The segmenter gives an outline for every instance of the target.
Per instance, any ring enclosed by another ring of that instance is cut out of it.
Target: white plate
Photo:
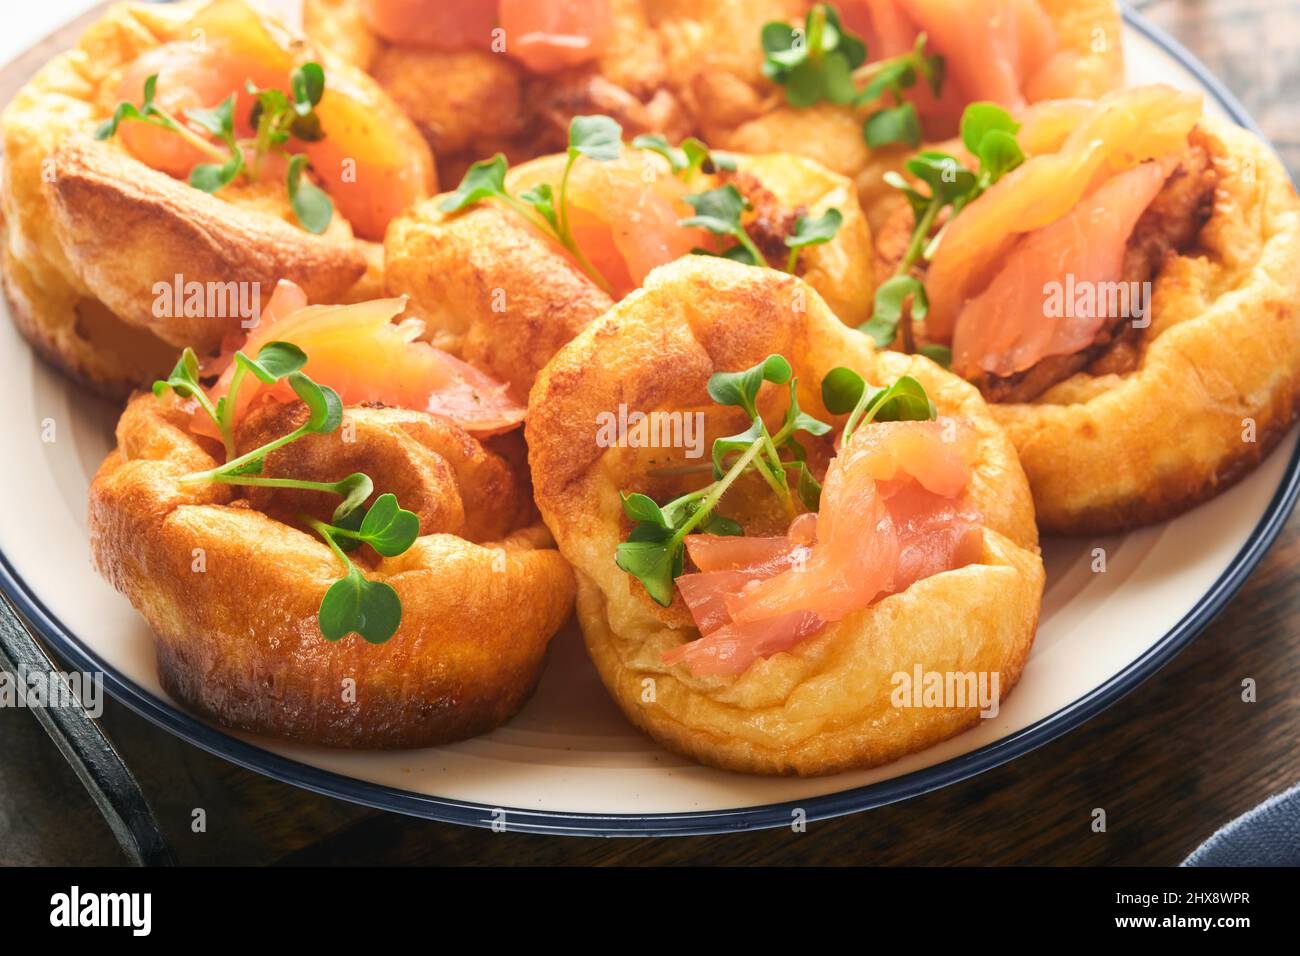
[[[371,805],[456,822],[547,832],[623,834],[685,833],[788,824],[796,808],[813,818],[872,807],[937,788],[1012,758],[1070,729],[1113,702],[1164,663],[1216,613],[1270,544],[1290,510],[1297,490],[1294,433],[1243,483],[1177,521],[1109,539],[1046,542],[1048,579],[1039,634],[1018,688],[997,715],[966,734],[882,768],[817,779],[767,779],[707,769],[663,751],[621,718],[588,661],[574,628],[556,638],[539,691],[516,718],[496,732],[449,747],[401,752],[344,752],[229,734],[186,715],[158,686],[153,639],[138,613],[90,569],[86,540],[86,494],[89,481],[109,449],[117,410],[89,398],[38,361],[7,320],[0,320],[0,405],[7,410],[9,456],[0,476],[0,581],[58,651],[79,668],[104,669],[109,691],[145,716],[208,750],[291,783]],[[1159,81],[1206,93],[1207,110],[1248,122],[1239,107],[1191,57],[1132,17],[1124,39],[1131,83]],[[1105,548],[1107,572],[1091,572],[1092,551]],[[54,423],[55,441],[42,440],[47,423]]]

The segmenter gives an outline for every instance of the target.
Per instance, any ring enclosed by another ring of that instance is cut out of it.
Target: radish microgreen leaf
[[[616,548],[616,565],[642,582],[651,598],[664,607],[672,603],[674,579],[684,571],[684,539],[692,532],[735,536],[744,533],[739,524],[715,513],[721,497],[745,470],[753,468],[777,495],[792,518],[796,514],[795,494],[805,507],[815,510],[821,489],[806,465],[806,454],[794,437],[799,430],[815,435],[825,435],[832,427],[801,411],[796,398],[797,381],[786,358],[775,354],[747,370],[715,373],[708,382],[708,394],[720,405],[740,408],[750,417],[751,425],[739,434],[715,440],[712,450],[713,482],[660,506],[646,494],[622,494],[623,511],[635,523],[626,540]],[[790,400],[782,427],[772,436],[757,410],[757,397],[763,383],[789,384]],[[791,493],[787,471],[796,475],[796,494]]]
[[[800,251],[810,245],[823,244],[832,240],[842,225],[843,218],[838,209],[832,208],[819,217],[814,217],[804,214],[797,217],[792,235],[785,238],[785,243],[791,250],[788,260],[786,271],[792,274],[795,272]]]
[[[347,563],[347,573],[327,590],[321,602],[318,613],[318,623],[323,636],[329,641],[337,641],[351,633],[356,633],[371,644],[386,643],[396,632],[402,619],[402,604],[396,591],[386,582],[368,580],[335,544],[336,553]]]

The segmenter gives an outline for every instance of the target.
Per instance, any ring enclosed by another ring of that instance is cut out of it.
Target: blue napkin
[[[1274,796],[1221,828],[1199,847],[1183,862],[1183,866],[1241,867],[1246,866],[1300,866],[1300,785]]]

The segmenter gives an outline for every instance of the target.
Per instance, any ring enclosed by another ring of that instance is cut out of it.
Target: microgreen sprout
[[[290,75],[291,98],[280,90],[258,88],[248,80],[244,89],[255,98],[250,120],[256,132],[251,139],[240,139],[236,133],[234,112],[237,100],[234,92],[212,109],[185,109],[183,121],[155,102],[158,74],[146,78],[141,105],[121,101],[110,119],[101,124],[94,136],[101,141],[113,137],[124,120],[135,120],[169,130],[215,161],[194,166],[189,175],[190,186],[214,194],[241,176],[252,182],[260,175],[264,159],[271,154],[285,154],[290,138],[305,142],[319,141],[324,135],[316,109],[325,90],[324,70],[314,61],[297,66]],[[290,156],[285,184],[295,216],[307,231],[319,234],[328,227],[334,209],[327,195],[302,175],[308,159],[300,153]],[[251,167],[245,160],[246,146],[253,154]],[[216,139],[216,143],[198,133],[199,129]]]
[[[781,21],[768,22],[762,27],[760,38],[765,57],[763,72],[766,77],[783,86],[790,104],[797,107],[808,107],[822,101],[843,104],[855,103],[859,94],[852,74],[866,59],[866,45],[857,37],[843,29],[838,12],[829,4],[819,3],[810,8],[801,31]]]
[[[940,214],[947,207],[954,216],[1025,159],[1014,135],[1020,127],[1004,109],[991,103],[973,103],[964,110],[961,125],[963,144],[978,161],[977,171],[967,169],[952,155],[937,151],[922,151],[905,163],[906,170],[929,188],[925,194],[895,172],[885,173],[885,181],[903,194],[912,209],[914,225],[907,247],[892,275],[876,289],[872,318],[859,327],[882,349],[894,343],[901,325],[904,351],[922,353],[946,366],[951,360],[951,353],[945,346],[917,345],[912,328],[912,319],[924,319],[930,306],[923,283],[912,274],[913,267],[931,257],[941,235],[930,236]]]
[[[700,228],[716,235],[733,238],[737,243],[721,254],[727,258],[753,265],[766,265],[766,259],[745,229],[742,220],[744,214],[752,209],[750,202],[731,182],[719,187],[685,196],[685,200],[695,211],[696,215],[679,220],[678,225],[689,228]]]
[[[841,446],[847,445],[855,430],[874,421],[933,421],[937,415],[936,408],[919,382],[910,376],[902,376],[890,386],[873,390],[868,387],[864,378],[853,370],[845,367],[836,367],[824,377],[822,384],[823,405],[833,414],[849,414],[841,435]]]
[[[862,70],[869,78],[858,100],[860,105],[882,101],[888,95],[894,105],[881,107],[868,115],[863,126],[864,139],[872,149],[896,143],[904,143],[915,149],[920,143],[922,132],[918,115],[913,103],[904,99],[904,91],[914,86],[919,78],[923,79],[936,97],[940,94],[945,75],[944,59],[938,56],[925,54],[927,36],[923,33],[917,36],[913,49],[907,53],[871,64]]]
[[[580,156],[602,163],[615,160],[620,156],[622,129],[610,116],[575,116],[570,124],[566,163],[558,187],[548,183],[542,183],[515,196],[510,194],[505,184],[508,162],[503,154],[472,164],[455,191],[442,200],[438,208],[447,213],[457,212],[488,199],[498,199],[544,228],[570,253],[583,271],[603,290],[612,295],[612,286],[587,257],[574,238],[569,220],[568,186],[572,170]]]
[[[327,640],[336,641],[355,631],[369,643],[378,644],[388,641],[401,624],[402,604],[396,590],[385,582],[368,580],[351,560],[334,537],[339,530],[315,519],[307,519],[308,523],[320,534],[346,568],[346,573],[328,588],[321,602],[318,613],[318,624],[322,634]]]
[[[182,397],[195,399],[220,432],[228,460],[219,466],[179,478],[181,485],[207,482],[256,487],[306,490],[338,495],[341,499],[328,523],[305,515],[302,521],[318,533],[344,564],[345,574],[325,592],[317,616],[322,635],[334,641],[354,632],[373,644],[389,640],[401,623],[402,607],[396,591],[389,584],[368,580],[345,553],[366,544],[383,557],[395,557],[410,548],[419,533],[419,516],[400,507],[394,494],[381,494],[369,508],[364,507],[374,490],[372,478],[359,471],[332,482],[263,475],[267,456],[307,435],[332,433],[341,426],[343,409],[341,399],[333,389],[315,382],[301,370],[308,359],[299,347],[283,341],[264,344],[254,359],[238,351],[227,393],[214,404],[200,383],[197,356],[187,347],[168,379],[154,383],[156,397],[170,389]],[[299,427],[244,454],[234,455],[233,427],[238,392],[249,375],[266,385],[286,380],[308,410],[307,420]]]
[[[672,147],[664,136],[658,134],[641,134],[632,141],[633,148],[657,153],[667,160],[673,173],[684,181],[689,182],[702,172],[708,174],[721,170],[733,171],[737,168],[735,160],[728,154],[710,150],[707,145],[697,138],[689,137],[681,142],[680,147]]]
[[[785,237],[785,245],[791,249],[786,266],[786,271],[791,274],[795,272],[799,255],[804,248],[813,245],[823,244],[833,239],[842,224],[842,216],[838,209],[830,208],[820,217],[812,217],[805,214],[797,217],[792,235]]]
[[[712,456],[713,482],[661,506],[647,495],[636,493],[622,495],[625,514],[636,523],[626,541],[616,548],[616,565],[642,582],[651,598],[663,606],[671,605],[675,578],[683,572],[685,539],[692,532],[732,535],[743,533],[738,524],[715,513],[724,494],[747,469],[754,469],[772,489],[791,518],[797,513],[796,496],[806,510],[816,510],[821,489],[806,466],[806,453],[794,436],[801,431],[815,436],[826,435],[832,427],[801,411],[796,400],[797,381],[786,358],[774,354],[755,366],[738,372],[716,372],[707,383],[710,397],[720,405],[741,408],[752,423],[743,433],[715,440]],[[779,430],[771,434],[757,408],[757,396],[764,382],[789,386],[790,402]],[[787,472],[796,474],[796,489],[792,495]]]
[[[863,136],[872,149],[899,142],[917,147],[921,139],[920,121],[914,105],[904,99],[904,91],[923,79],[937,97],[941,91],[945,73],[943,57],[926,54],[927,35],[919,34],[912,51],[867,64],[867,48],[861,39],[844,29],[835,7],[819,2],[808,11],[802,30],[780,21],[766,23],[759,34],[765,57],[763,74],[783,87],[789,104],[801,109],[822,102],[863,107],[892,100],[892,105],[882,105],[867,116],[863,126]]]

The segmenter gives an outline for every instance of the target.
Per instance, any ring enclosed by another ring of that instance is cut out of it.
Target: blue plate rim
[[[108,693],[144,718],[201,749],[253,771],[320,794],[375,808],[442,822],[536,834],[582,836],[679,836],[716,834],[788,826],[799,812],[810,821],[862,811],[915,797],[974,776],[1023,755],[1075,729],[1129,693],[1168,662],[1213,620],[1249,576],[1281,531],[1300,493],[1300,447],[1297,443],[1278,488],[1263,515],[1234,560],[1197,603],[1169,632],[1124,670],[1079,699],[1015,733],[969,753],[907,775],[837,793],[795,801],[701,813],[593,814],[500,807],[430,796],[363,781],[305,764],[236,738],[159,699],[101,660],[50,612],[0,552],[0,585],[52,649],[80,671],[102,671]],[[1186,67],[1237,123],[1259,134],[1258,127],[1235,97],[1202,63],[1164,32],[1127,6],[1121,7],[1126,22]]]

